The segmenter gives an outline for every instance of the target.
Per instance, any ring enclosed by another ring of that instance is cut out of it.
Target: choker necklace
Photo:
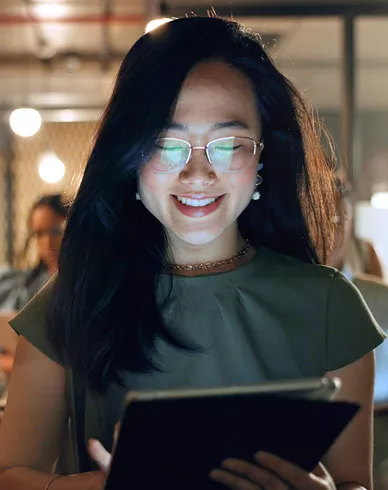
[[[182,265],[171,263],[167,263],[163,264],[162,268],[167,272],[194,271],[205,271],[211,269],[218,268],[238,261],[242,259],[247,253],[251,246],[250,240],[246,239],[244,245],[240,251],[232,257],[223,260],[212,262],[206,262],[197,264],[189,265]]]

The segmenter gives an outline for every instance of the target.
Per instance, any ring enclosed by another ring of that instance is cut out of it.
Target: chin
[[[222,230],[218,231],[220,232],[200,231],[184,233],[176,233],[179,239],[188,244],[194,246],[201,246],[206,245],[212,242],[216,239],[222,234]]]

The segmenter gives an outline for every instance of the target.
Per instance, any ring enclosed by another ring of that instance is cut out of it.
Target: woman
[[[333,212],[333,181],[311,119],[295,89],[276,69],[263,50],[259,38],[236,23],[216,18],[177,19],[142,37],[129,52],[122,65],[69,218],[60,255],[58,275],[11,324],[21,334],[4,422],[0,429],[0,485],[11,489],[101,489],[112,443],[114,426],[119,419],[126,389],[220,386],[257,383],[266,380],[330,375],[343,378],[342,398],[360,403],[363,408],[313,474],[307,473],[271,455],[260,456],[257,465],[235,460],[222,462],[210,477],[232,489],[293,488],[312,489],[371,487],[371,452],[370,433],[373,384],[373,349],[384,337],[355,288],[336,270],[316,265],[325,259]],[[71,476],[50,476],[66,425],[65,366],[70,366],[76,377],[86,385],[84,420],[90,455],[101,469]]]
[[[58,268],[58,255],[63,236],[64,226],[68,211],[68,207],[63,198],[60,194],[49,194],[41,197],[33,204],[29,212],[27,223],[28,229],[28,236],[25,248],[26,254],[32,243],[35,247],[38,259],[37,263],[33,268],[26,271],[19,271],[16,275],[9,272],[8,277],[1,278],[0,310],[5,311],[16,311],[21,309],[41,288]]]
[[[28,229],[28,236],[25,248],[26,254],[32,243],[35,247],[38,258],[37,264],[32,268],[25,270],[7,270],[0,279],[0,342],[3,352],[0,356],[0,369],[9,374],[12,367],[13,356],[17,341],[17,337],[12,329],[8,326],[8,321],[14,316],[16,312],[23,308],[32,297],[37,293],[50,277],[57,270],[59,249],[61,244],[68,207],[63,198],[60,194],[49,194],[41,197],[33,204],[29,212],[27,223]]]

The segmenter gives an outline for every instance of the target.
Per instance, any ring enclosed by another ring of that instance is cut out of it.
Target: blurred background
[[[98,119],[107,100],[121,60],[133,43],[144,33],[147,23],[153,19],[190,14],[205,14],[211,4],[218,14],[230,15],[259,32],[280,69],[291,79],[320,114],[331,133],[344,168],[352,182],[356,198],[356,233],[372,242],[382,258],[384,269],[388,270],[388,160],[388,1],[351,1],[235,0],[231,1],[175,0],[164,2],[140,0],[8,0],[0,0],[0,227],[0,262],[18,266],[24,250],[29,209],[34,201],[43,194],[62,193],[71,198],[79,183]]]

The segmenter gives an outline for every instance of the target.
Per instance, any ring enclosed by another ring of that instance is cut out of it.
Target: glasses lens
[[[151,161],[152,170],[162,173],[170,173],[178,171],[185,165],[188,159],[190,151],[190,145],[183,141],[171,138],[161,138],[157,140],[155,145],[156,151]]]
[[[255,142],[249,138],[237,137],[231,137],[227,138],[223,138],[215,140],[209,143],[207,150],[209,159],[212,165],[217,168],[217,170],[226,172],[231,171],[238,171],[251,162],[254,156],[255,148]]]

